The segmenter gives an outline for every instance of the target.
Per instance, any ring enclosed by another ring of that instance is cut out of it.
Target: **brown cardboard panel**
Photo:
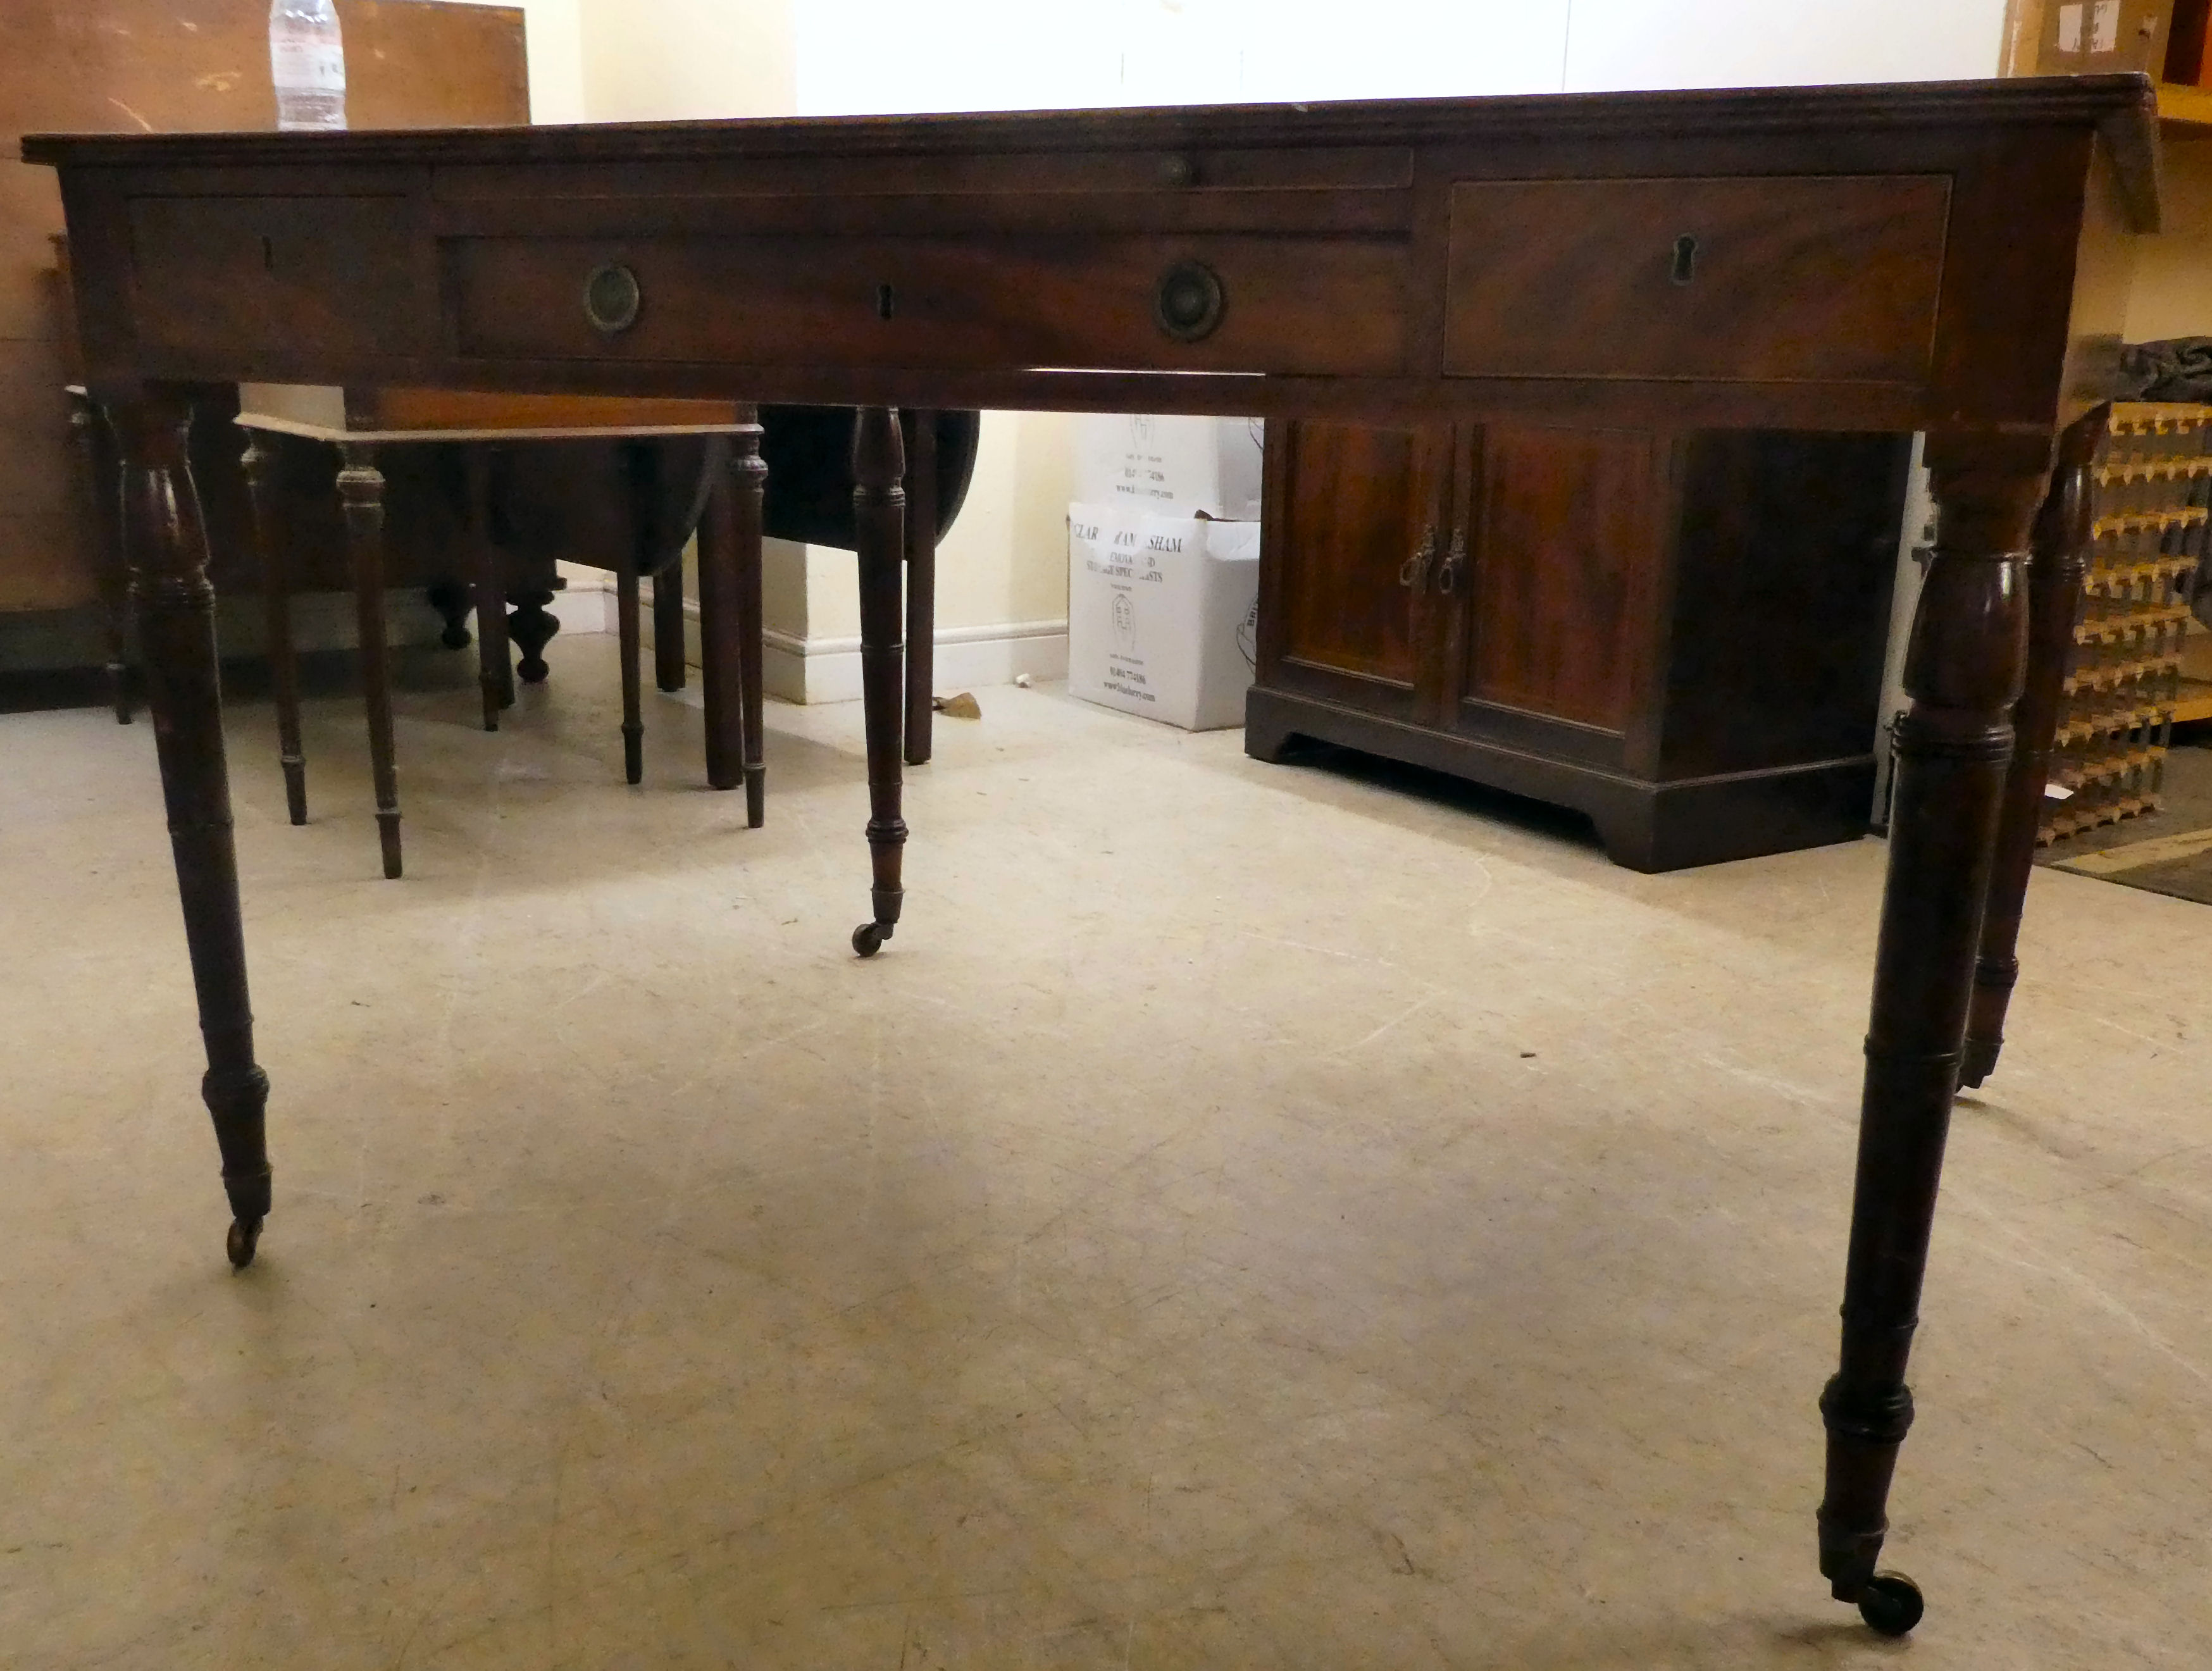
[[[267,45],[265,0],[0,0],[0,437],[26,453],[0,469],[0,611],[88,600],[91,582],[55,580],[83,560],[73,516],[58,522],[50,509],[70,471],[60,398],[37,386],[57,371],[52,343],[61,331],[51,236],[64,226],[53,172],[17,161],[17,143],[25,131],[195,131],[273,128],[276,115]],[[337,0],[347,48],[349,120],[359,128],[515,125],[529,121],[523,13],[518,9],[412,0]]]

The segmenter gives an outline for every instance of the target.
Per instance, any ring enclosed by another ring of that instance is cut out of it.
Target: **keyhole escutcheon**
[[[896,298],[893,286],[886,283],[877,286],[876,307],[880,320],[890,321],[894,318],[896,308]]]
[[[1693,235],[1684,234],[1675,240],[1673,247],[1671,281],[1675,286],[1686,286],[1693,281],[1699,243]]]

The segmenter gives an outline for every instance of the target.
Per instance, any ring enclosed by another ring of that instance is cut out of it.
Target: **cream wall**
[[[2169,144],[2164,151],[2163,232],[2138,241],[2138,265],[2125,330],[2127,340],[2136,342],[2212,332],[2212,141]]]

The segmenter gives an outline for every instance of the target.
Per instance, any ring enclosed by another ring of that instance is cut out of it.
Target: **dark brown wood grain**
[[[938,546],[938,414],[925,410],[905,415],[904,424],[908,441],[904,758],[908,766],[926,765],[931,757],[933,726],[934,611]]]
[[[1669,450],[1663,437],[1641,431],[1537,429],[1495,425],[1482,432],[1480,511],[1470,532],[1474,545],[1456,702],[1516,708],[1619,733],[1649,694],[1656,661],[1651,632],[1663,583],[1669,520]]]
[[[1995,1071],[2002,1051],[2006,1014],[2019,974],[2017,947],[2066,675],[2072,659],[2094,519],[2094,494],[2090,469],[2105,430],[2109,409],[2100,408],[2063,434],[2049,491],[2034,524],[2028,586],[2028,655],[2021,696],[2013,718],[2017,737],[2008,778],[1978,956],[1961,1083],[1977,1088]]]
[[[2098,404],[2125,295],[2126,234],[2158,224],[2155,103],[2139,76],[2045,82],[441,133],[38,138],[25,155],[61,170],[88,379],[127,431],[125,520],[136,572],[156,588],[147,655],[233,1205],[248,1255],[267,1198],[204,580],[204,538],[182,505],[181,382],[255,380],[775,400],[852,406],[875,908],[854,946],[879,950],[901,912],[901,406],[1176,411],[1346,419],[1454,438],[1431,594],[1473,599],[1498,514],[1488,431],[1929,431],[1944,526],[1916,633],[1874,996],[1840,1370],[1823,1402],[1830,1448],[1820,1560],[1835,1594],[1893,1634],[1917,1622],[1917,1592],[1875,1571],[1892,1470],[1911,1411],[1903,1378],[1978,943],[2023,659],[2022,549],[2057,434]],[[1516,774],[1636,787],[1626,771],[1548,761],[1503,736],[1461,733],[1469,710],[1638,750],[1621,694],[1652,688],[1656,658],[1600,665],[1546,624],[1565,617],[1547,577],[1503,584],[1492,595],[1535,623],[1536,642],[1517,656],[1466,629],[1444,660],[1486,690],[1595,719],[1462,700],[1452,732],[1370,713],[1359,723],[1489,756]],[[1534,180],[1557,211],[1518,219],[1533,247],[1497,251],[1473,206]],[[1655,297],[1650,236],[1678,223],[1702,242],[1678,297]],[[640,282],[637,319],[585,315],[585,279],[619,262]],[[1604,470],[1581,471],[1595,510],[1548,498],[1528,529],[1555,513],[1626,539]],[[1380,614],[1378,639],[1305,626],[1317,648],[1404,665]],[[1251,711],[1263,746],[1322,697],[1256,692]],[[1729,804],[1741,775],[1662,781],[1632,817],[1679,791]],[[1492,328],[1493,258],[1526,340]],[[1411,714],[1418,714],[1426,633],[1415,610]]]
[[[1865,831],[1875,769],[1873,744],[1907,452],[1899,437],[1760,430],[1672,433],[1474,425],[1432,439],[1451,480],[1439,491],[1374,463],[1402,456],[1401,433],[1297,422],[1273,429],[1261,577],[1261,652],[1248,748],[1267,759],[1299,735],[1409,760],[1587,811],[1617,863],[1662,870],[1858,838]],[[1413,623],[1404,683],[1346,676],[1342,652],[1296,653],[1301,635],[1326,641],[1376,621]],[[1408,523],[1429,504],[1449,505],[1418,592],[1359,558],[1364,550],[1406,539]]]
[[[1272,429],[1265,464],[1261,653],[1265,678],[1289,690],[1341,699],[1396,718],[1416,718],[1425,700],[1420,651],[1434,597],[1431,585],[1448,536],[1451,431],[1299,423]]]
[[[381,858],[386,879],[399,879],[403,865],[385,585],[385,477],[377,465],[378,449],[369,445],[349,444],[341,448],[342,465],[336,478],[354,567],[354,598]]]
[[[1972,971],[1979,945],[2005,778],[2014,739],[2009,714],[2022,690],[2027,648],[2025,581],[2029,524],[2047,486],[2049,441],[2014,436],[1951,434],[1931,438],[1928,451],[1939,511],[1937,541],[1914,628],[1905,682],[1913,706],[1899,726],[1889,867],[1877,952],[1844,1304],[1840,1367],[1820,1401],[1828,1435],[1826,1492],[1819,1515],[1821,1569],[1838,1600],[1860,1600],[1874,1577],[1887,1527],[1886,1505],[1896,1458],[1914,1413],[1905,1377],[1916,1323],[1952,1103],[1960,1072]]]
[[[902,858],[909,831],[902,817],[903,690],[901,568],[905,552],[906,463],[899,413],[890,408],[863,408],[856,414],[852,453],[861,622],[861,653],[871,815],[866,829],[872,866],[872,918],[854,930],[852,944],[861,957],[872,957],[893,934],[903,908]]]
[[[1921,383],[1929,371],[1948,220],[1949,179],[1944,176],[1467,182],[1452,192],[1446,370],[1466,376],[1667,378]]]
[[[868,237],[628,239],[465,238],[447,244],[459,353],[478,359],[590,359],[629,362],[720,361],[763,366],[889,363],[908,367],[1023,365],[1177,370],[1229,368],[1314,374],[1390,374],[1404,370],[1406,347],[1401,296],[1407,276],[1403,242],[1371,238],[1097,238],[1073,234],[1050,238],[988,237],[956,242]],[[1199,343],[1170,341],[1153,322],[1156,286],[1173,264],[1200,259],[1219,272],[1231,300],[1219,331]],[[593,329],[579,300],[587,275],[610,260],[635,270],[645,302],[635,328],[611,338]],[[396,306],[387,334],[362,354],[423,352],[414,323],[436,315],[398,274],[406,252],[392,246]],[[702,307],[714,295],[744,295],[744,307]],[[240,276],[251,291],[270,291],[248,270]]]

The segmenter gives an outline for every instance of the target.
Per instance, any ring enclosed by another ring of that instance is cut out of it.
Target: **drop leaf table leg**
[[[122,547],[116,501],[120,471],[112,432],[90,396],[72,394],[70,420],[73,454],[95,550],[94,554],[106,653],[105,670],[110,702],[118,725],[131,723],[132,702],[128,661],[129,575]]]
[[[868,407],[856,414],[853,459],[860,612],[863,691],[871,816],[866,830],[873,865],[872,919],[854,930],[852,945],[861,957],[872,957],[894,933],[902,904],[902,862],[908,832],[902,814],[903,729],[902,564],[904,560],[905,465],[898,414],[892,409]]]
[[[2026,655],[2027,534],[2051,460],[2047,438],[1936,434],[1928,445],[1939,511],[1937,543],[1910,642],[1905,683],[1913,706],[1898,726],[1898,776],[1875,971],[1844,1305],[1840,1365],[1820,1401],[1827,1434],[1826,1493],[1819,1515],[1820,1567],[1838,1600],[1857,1603],[1869,1625],[1887,1634],[1904,1635],[1920,1618],[1920,1595],[1909,1578],[1877,1572],[1893,1466],[1913,1413],[1905,1375],[1915,1328],[1952,1103],[1958,1082],[1972,981]]]
[[[745,425],[732,438],[739,536],[734,610],[739,672],[743,766],[749,828],[760,829],[765,823],[764,704],[763,628],[764,622],[763,564],[764,496],[769,469],[761,453],[763,433],[756,407],[740,409]]]
[[[272,1199],[264,1121],[269,1084],[254,1055],[233,827],[223,741],[212,588],[207,578],[204,527],[187,459],[190,404],[182,392],[155,386],[108,404],[123,456],[121,528],[143,647],[147,688],[208,1067],[202,1087],[222,1154],[223,1182],[233,1214],[227,1250],[234,1267],[251,1263]]]
[[[278,459],[271,442],[256,434],[246,447],[241,462],[249,492],[252,526],[264,594],[266,643],[279,735],[280,757],[290,823],[299,827],[307,821],[298,666],[292,619],[290,563],[281,508],[281,491],[276,477]]]
[[[491,450],[482,445],[463,448],[468,489],[469,538],[474,570],[473,590],[477,615],[483,726],[485,732],[497,732],[501,710],[514,702],[514,673],[502,553],[495,536]]]
[[[656,682],[659,690],[671,693],[684,690],[687,681],[685,656],[682,559],[679,553],[654,577],[653,605],[653,641]]]
[[[908,453],[907,527],[905,711],[904,759],[908,766],[927,765],[933,752],[934,671],[933,664],[938,507],[937,414],[933,410],[915,412]]]
[[[337,477],[350,556],[383,871],[387,879],[398,879],[403,871],[385,591],[385,477],[376,465],[373,447],[349,444],[341,448],[343,465]]]
[[[715,441],[720,455],[710,459],[712,478],[698,537],[698,594],[702,641],[702,683],[706,716],[706,755],[709,785],[718,790],[733,789],[744,781],[747,753],[743,611],[744,575],[758,568],[766,465],[759,455],[757,426]]]
[[[2093,464],[2109,417],[2109,407],[2101,407],[2069,428],[2061,438],[2058,461],[2034,526],[2028,579],[2029,649],[2027,678],[2014,720],[2018,739],[2008,779],[1972,1006],[1961,1083],[1978,1087],[1995,1069],[2002,1047],[2004,1018],[2018,975],[2017,945],[2033,860],[2055,736],[2081,605],[2094,515]]]

